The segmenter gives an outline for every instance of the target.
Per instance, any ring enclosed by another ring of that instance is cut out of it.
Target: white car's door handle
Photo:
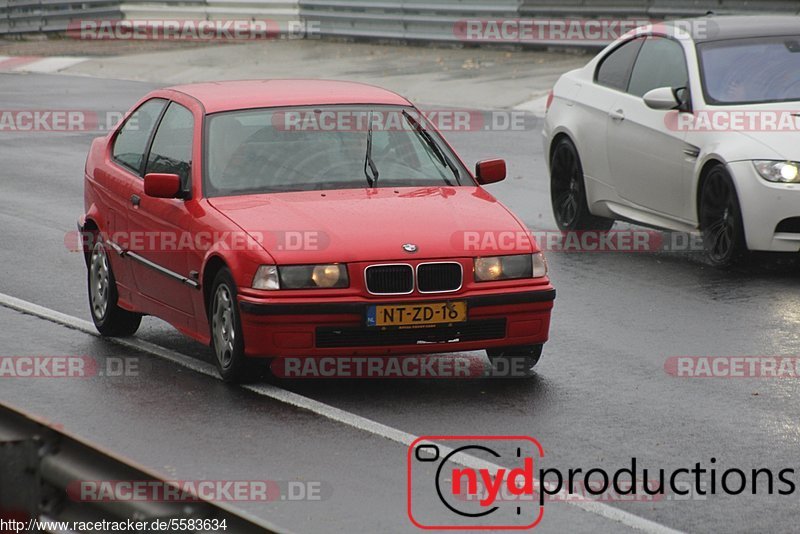
[[[619,121],[621,121],[625,119],[625,117],[624,113],[622,109],[618,109],[609,112],[609,116],[610,116],[612,120]]]

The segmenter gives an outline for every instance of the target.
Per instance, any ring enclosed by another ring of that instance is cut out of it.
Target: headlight
[[[475,280],[479,282],[542,277],[547,274],[547,265],[542,253],[531,254],[476,258],[474,265]]]
[[[277,266],[273,265],[261,265],[258,269],[254,277],[252,285],[253,289],[270,290],[275,290],[280,289]]]
[[[278,270],[281,289],[343,288],[350,286],[346,266],[338,264],[323,265],[280,266]]]
[[[796,183],[800,182],[800,163],[788,161],[757,160],[752,162],[760,176],[766,180],[773,182],[784,183]]]

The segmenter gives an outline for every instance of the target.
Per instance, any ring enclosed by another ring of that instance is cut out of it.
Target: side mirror
[[[180,198],[181,192],[181,182],[180,178],[177,174],[159,173],[147,173],[144,178],[144,191],[147,196],[158,198]]]
[[[498,182],[504,180],[506,177],[506,162],[502,159],[492,159],[478,162],[476,165],[476,177],[479,184],[484,185]]]
[[[669,87],[660,87],[647,92],[643,97],[645,103],[649,108],[657,110],[672,110],[676,109],[681,105],[677,98],[673,89]]]

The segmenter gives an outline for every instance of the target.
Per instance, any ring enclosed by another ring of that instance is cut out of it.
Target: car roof
[[[167,88],[190,96],[201,102],[207,113],[267,107],[344,104],[411,105],[409,101],[393,92],[376,86],[354,82],[306,79],[277,79],[273,80],[255,80],[223,81],[181,85]]]
[[[664,26],[671,26],[684,29],[691,28],[692,39],[698,43],[731,39],[776,36],[800,35],[800,17],[791,15],[772,16],[768,15],[758,16],[720,16],[710,15],[705,17],[663,22]]]

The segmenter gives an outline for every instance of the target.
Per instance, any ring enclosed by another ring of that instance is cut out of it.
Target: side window
[[[180,175],[184,190],[188,190],[190,183],[190,171],[192,158],[193,130],[194,122],[192,112],[180,104],[171,102],[159,125],[150,150],[147,163],[146,173],[167,173]]]
[[[601,62],[597,69],[595,76],[596,83],[615,89],[622,91],[626,91],[631,70],[640,48],[645,40],[644,38],[636,38],[620,46],[608,54]]]
[[[637,96],[642,96],[652,89],[663,87],[670,87],[674,89],[688,86],[688,75],[683,48],[678,42],[667,38],[659,37],[648,37],[641,49],[632,72],[628,92]]]
[[[156,122],[166,103],[165,99],[151,99],[140,106],[135,112],[131,114],[117,134],[112,151],[112,158],[139,175],[141,169],[147,144]]]

